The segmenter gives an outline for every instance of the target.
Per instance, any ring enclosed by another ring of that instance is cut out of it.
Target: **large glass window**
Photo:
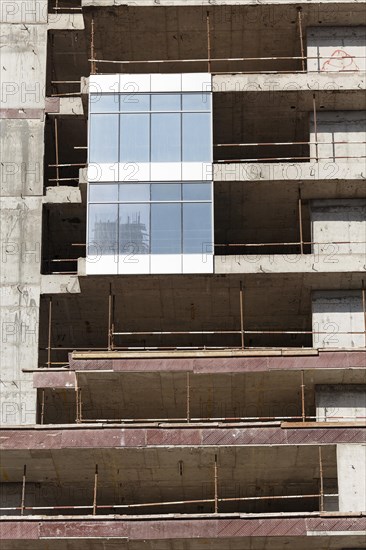
[[[89,235],[88,242],[94,241],[105,254],[118,250],[120,254],[201,254],[206,252],[212,242],[212,183],[190,182],[155,182],[153,183],[115,184],[105,183],[89,185]]]
[[[211,103],[211,94],[207,93],[132,93],[130,94],[92,94],[90,100],[90,119],[89,162],[195,162],[210,162],[212,158]]]

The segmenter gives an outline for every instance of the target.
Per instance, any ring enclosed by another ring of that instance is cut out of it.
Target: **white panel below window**
[[[86,258],[86,275],[118,275],[118,257],[114,255],[98,255],[93,256],[89,255]]]
[[[182,92],[201,92],[199,91],[208,92],[212,92],[212,79],[210,73],[188,73],[186,74],[182,74]]]
[[[153,254],[150,256],[151,260],[151,274],[169,274],[182,273],[182,254]]]
[[[166,162],[164,163],[151,163],[151,181],[182,181],[182,163],[178,162]]]
[[[149,163],[119,163],[119,181],[124,182],[139,182],[146,181],[146,182],[151,180],[150,168],[151,164]]]
[[[120,93],[149,93],[151,88],[151,84],[150,80],[151,74],[119,74],[120,80]]]
[[[118,163],[91,163],[88,165],[87,172],[88,182],[91,183],[104,182],[102,181],[110,182],[114,182],[118,181],[118,174],[119,170],[118,167]]]
[[[119,75],[114,74],[110,75],[89,75],[89,93],[102,93],[100,92],[109,93],[119,93]]]
[[[182,74],[151,74],[151,92],[181,92],[181,86]]]
[[[213,255],[197,254],[183,254],[183,273],[189,274],[202,273],[213,273]]]
[[[130,254],[126,255],[119,255],[118,270],[118,274],[150,274],[150,255],[146,254],[145,255],[137,254]]]
[[[212,181],[212,163],[188,162],[183,162],[182,165],[182,181]]]

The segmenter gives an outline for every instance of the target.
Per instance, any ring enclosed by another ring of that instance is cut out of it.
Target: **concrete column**
[[[357,420],[361,421],[366,418],[366,384],[334,384],[332,385],[316,385],[315,390],[316,414],[317,420],[322,421],[339,422]]]
[[[2,162],[0,174],[1,192],[1,291],[2,295],[1,306],[2,353],[1,370],[1,409],[0,419],[3,424],[34,424],[36,419],[36,390],[32,388],[32,374],[24,373],[22,369],[37,368],[38,358],[38,327],[41,277],[40,273],[41,251],[44,135],[45,87],[47,37],[47,0],[3,2],[0,13],[2,26],[1,47],[1,142]]]

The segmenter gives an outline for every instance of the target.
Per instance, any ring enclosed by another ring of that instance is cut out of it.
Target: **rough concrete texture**
[[[320,244],[315,248],[319,254],[331,255],[335,258],[340,259],[339,255],[358,255],[361,262],[360,266],[363,271],[366,271],[366,200],[349,199],[351,200],[319,200],[311,201],[310,206],[311,227],[312,241]]]
[[[306,34],[307,38],[307,53],[308,57],[313,58],[308,60],[308,71],[340,72],[345,71],[366,71],[366,26],[360,26],[358,27],[331,27],[325,28],[309,27]]]
[[[315,389],[316,415],[319,421],[341,422],[345,419],[360,419],[358,420],[366,419],[366,385],[358,384],[353,385],[341,384],[339,385],[317,385]]]
[[[317,129],[315,133],[314,116],[310,115],[310,140],[312,144],[310,148],[310,155],[312,159],[318,158],[320,162],[348,163],[353,164],[360,163],[364,170],[366,159],[365,153],[366,131],[366,111],[353,110],[355,111],[322,112],[318,112],[316,119]]]
[[[337,461],[338,477],[339,499],[339,511],[344,512],[366,512],[366,485],[365,481],[366,461],[366,444],[356,445],[358,444],[339,444],[337,447]]]
[[[313,331],[320,334],[314,334],[314,346],[321,348],[364,348],[366,344],[366,338],[365,315],[363,309],[362,291],[319,291],[313,292],[312,299],[312,315]]]
[[[43,177],[45,83],[47,35],[47,1],[26,2],[2,2],[1,15],[3,21],[1,38],[2,80],[1,104],[3,116],[1,145],[2,155],[1,178],[1,239],[2,243],[1,274],[2,381],[1,394],[1,423],[34,424],[36,417],[36,391],[32,386],[32,377],[21,369],[36,368],[38,363],[38,342],[41,275],[40,276],[42,213]]]

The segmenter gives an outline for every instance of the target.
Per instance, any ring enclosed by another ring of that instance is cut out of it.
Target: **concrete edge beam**
[[[46,188],[46,194],[43,198],[43,203],[47,204],[78,203],[82,203],[82,198],[80,189],[78,187],[66,186],[53,186]]]

